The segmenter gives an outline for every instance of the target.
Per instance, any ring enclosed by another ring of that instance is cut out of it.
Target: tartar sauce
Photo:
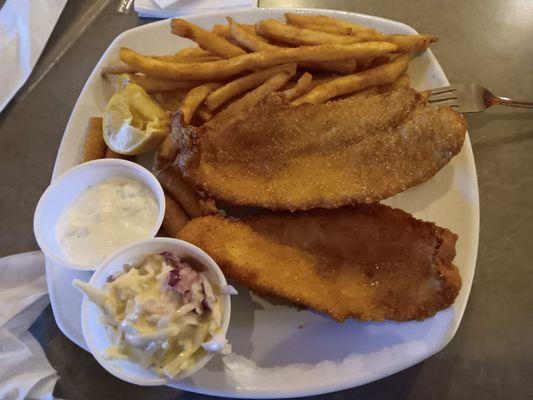
[[[101,290],[77,279],[72,283],[84,292],[102,311],[102,321],[107,327],[111,342],[105,353],[108,358],[127,358],[162,375],[172,378],[195,363],[196,355],[201,355],[207,352],[229,352],[229,346],[221,329],[221,295],[232,293],[230,287],[220,288],[212,285],[203,273],[196,270],[173,254],[167,252],[157,255],[148,255],[139,264],[131,266],[127,265],[119,272],[108,277],[105,285]]]
[[[56,236],[65,255],[71,262],[82,265],[95,266],[116,249],[134,241],[146,238],[154,227],[158,214],[158,205],[151,191],[142,183],[132,179],[121,177],[113,177],[87,189],[60,215],[56,228]]]

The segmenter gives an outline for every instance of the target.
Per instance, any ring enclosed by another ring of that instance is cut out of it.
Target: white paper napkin
[[[253,8],[257,7],[257,0],[135,0],[134,7],[135,11],[142,17],[157,18],[169,18],[183,15],[208,12],[236,8]]]
[[[26,81],[40,56],[67,0],[7,0],[0,11],[0,113]]]
[[[32,252],[6,257],[0,259],[0,399],[10,400],[23,399],[53,399],[52,391],[58,378],[56,372],[48,362],[40,345],[27,330],[49,303],[45,274],[44,255],[40,252]]]

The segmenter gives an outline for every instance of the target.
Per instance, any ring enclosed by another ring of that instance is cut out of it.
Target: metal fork
[[[477,84],[471,83],[469,84],[459,84],[430,90],[429,102],[438,105],[444,105],[452,107],[456,111],[463,113],[471,113],[484,111],[489,107],[493,105],[501,105],[525,108],[533,108],[533,103],[516,101],[512,100],[508,98],[495,96],[486,88]]]

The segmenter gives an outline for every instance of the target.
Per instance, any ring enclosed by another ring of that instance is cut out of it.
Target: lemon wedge
[[[150,151],[158,147],[169,133],[170,127],[170,118],[166,111],[139,86],[133,83],[129,83],[122,89],[113,95],[109,101],[104,112],[103,121],[103,137],[108,147],[115,152],[126,155],[135,155]]]

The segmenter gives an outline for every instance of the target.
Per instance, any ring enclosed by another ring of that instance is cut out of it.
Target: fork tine
[[[458,93],[455,91],[451,92],[438,93],[436,94],[432,93],[429,98],[429,102],[430,101],[447,100],[458,99]]]
[[[445,92],[456,91],[457,89],[456,85],[449,85],[451,86],[447,86],[439,88],[431,89],[430,91],[432,95],[435,94],[437,94]]]

